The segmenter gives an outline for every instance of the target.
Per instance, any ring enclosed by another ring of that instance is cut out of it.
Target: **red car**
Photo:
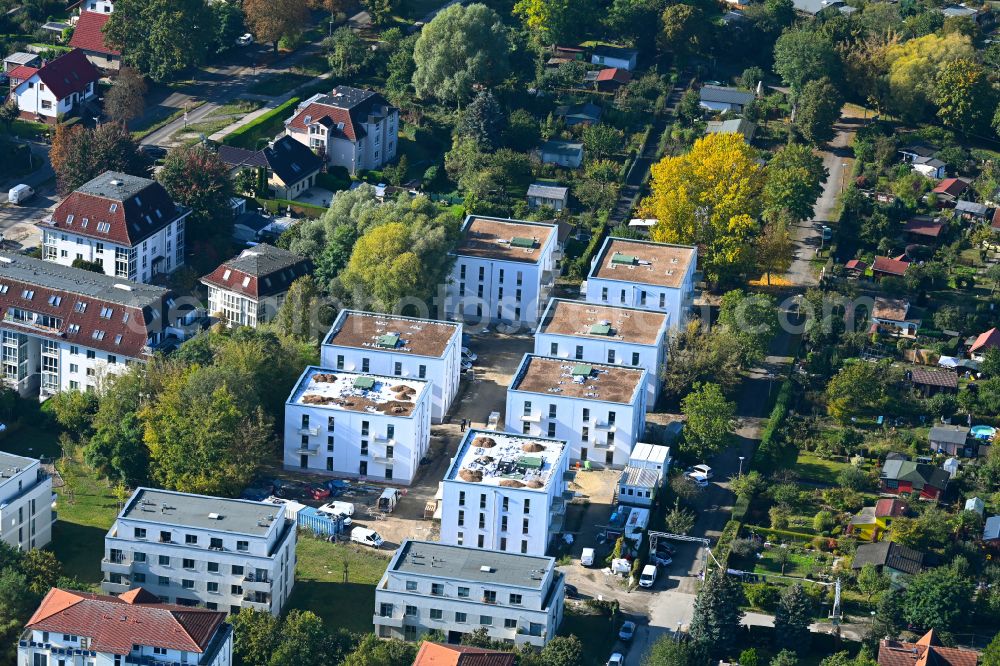
[[[311,498],[315,500],[320,500],[328,498],[332,492],[329,489],[321,485],[309,486],[308,493]]]

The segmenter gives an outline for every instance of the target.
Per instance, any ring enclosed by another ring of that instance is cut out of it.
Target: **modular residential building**
[[[39,460],[0,451],[0,537],[6,544],[22,551],[43,547],[50,543],[52,535],[52,525],[55,520],[55,513],[52,508],[55,500],[51,479],[41,466]]]
[[[336,370],[310,366],[304,371],[285,405],[284,464],[286,469],[351,476],[394,483],[410,484],[416,474],[420,460],[429,448],[431,410],[430,383],[426,380]]]
[[[415,641],[431,630],[443,631],[449,643],[457,643],[466,634],[484,627],[490,638],[518,645],[544,646],[555,635],[563,617],[564,603],[564,577],[551,557],[515,554],[426,541],[406,540],[396,552],[376,588],[374,624],[377,636]]]
[[[324,340],[321,350],[321,364],[326,368],[406,378],[426,379],[431,383],[431,419],[437,424],[445,418],[458,391],[461,371],[462,324],[458,323],[350,310],[341,310]]]
[[[532,326],[536,323],[554,285],[558,227],[554,224],[470,215],[463,224],[459,243],[453,253],[455,260],[447,290],[445,309],[450,317],[502,322]]]
[[[562,529],[565,512],[569,451],[565,441],[480,430],[468,430],[444,478],[442,489],[440,542],[449,544],[532,555],[544,555],[553,536]]]
[[[697,247],[674,245],[622,238],[608,237],[593,260],[586,284],[586,298],[588,302],[608,305],[632,307],[666,313],[669,317],[669,324],[672,329],[678,329],[686,323],[688,312],[693,303],[694,279],[697,261]]]
[[[561,358],[526,354],[516,372],[507,393],[505,422],[507,432],[561,439],[568,442],[570,460],[618,468],[626,465],[633,447],[642,437],[645,431],[646,391],[646,369],[627,366],[580,362]]]
[[[666,369],[667,357],[667,334],[670,316],[665,313],[633,308],[554,298],[550,300],[535,334],[534,353],[582,362],[615,364],[647,369],[646,384],[646,409],[653,410],[659,394],[661,378]]]
[[[232,665],[233,628],[225,622],[226,613],[163,603],[147,590],[140,588],[114,596],[51,588],[29,620],[18,644],[17,666],[176,666],[180,664],[191,666],[228,666]]]
[[[296,524],[283,505],[206,496],[140,487],[132,494],[105,537],[105,550],[101,565],[103,574],[102,591],[116,595],[142,586],[162,602],[186,606],[198,606],[234,613],[245,607],[278,615],[293,589],[296,560]]]

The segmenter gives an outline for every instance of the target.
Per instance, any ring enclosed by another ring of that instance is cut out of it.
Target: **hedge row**
[[[264,137],[271,138],[277,133],[279,129],[274,120],[279,116],[278,122],[283,124],[284,117],[289,114],[300,101],[299,97],[292,97],[288,101],[261,115],[251,122],[244,125],[223,138],[222,143],[226,145],[251,149],[256,149],[256,144],[259,139]],[[266,124],[275,125],[271,131],[267,131]]]
[[[749,528],[757,532],[769,535],[773,535],[787,538],[792,540],[806,542],[811,542],[819,535],[787,530],[778,529],[756,525],[750,525]]]
[[[750,498],[744,497],[738,497],[734,505],[730,519],[741,523],[744,521],[750,505]]]
[[[788,458],[794,458],[795,452],[794,447],[784,441],[781,430],[790,409],[793,397],[793,384],[791,380],[786,378],[781,387],[754,457],[754,463],[756,468],[763,473],[771,472],[795,461]]]
[[[593,234],[587,246],[582,254],[575,261],[575,271],[578,275],[585,276],[589,273],[590,263],[595,253],[604,239],[605,234],[607,230],[607,220],[606,216],[601,222],[599,230]]]
[[[713,554],[715,558],[723,567],[727,566],[728,558],[732,541],[736,539],[739,533],[741,526],[741,522],[734,520],[729,520],[725,526],[716,544]]]

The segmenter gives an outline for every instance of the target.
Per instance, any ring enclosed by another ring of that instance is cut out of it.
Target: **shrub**
[[[730,548],[730,553],[731,555],[741,559],[747,559],[754,556],[757,553],[758,549],[754,541],[750,539],[741,539],[733,539]]]
[[[769,511],[770,522],[773,529],[780,530],[786,530],[789,526],[789,512],[785,507],[779,506],[772,506]]]
[[[830,511],[822,510],[815,515],[813,522],[813,527],[816,532],[825,533],[832,529],[836,522],[836,520]]]
[[[766,583],[760,583],[758,584],[744,584],[744,590],[748,602],[752,607],[768,611],[773,611],[777,606],[780,596],[779,587]]]
[[[620,607],[618,600],[614,599],[596,599],[592,598],[585,601],[586,605],[590,608],[605,616],[613,618],[619,613]]]

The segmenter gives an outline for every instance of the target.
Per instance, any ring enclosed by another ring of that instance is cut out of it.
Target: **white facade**
[[[555,254],[557,246],[557,226],[550,224],[469,215],[462,226],[463,239],[453,253],[455,261],[447,288],[445,311],[451,317],[515,323],[530,326],[536,323],[547,301],[555,280]]]
[[[101,587],[106,593],[117,594],[141,586],[167,603],[204,606],[210,609],[235,613],[244,606],[278,615],[293,589],[296,558],[296,522],[286,516],[284,506],[255,502],[139,488],[133,494],[105,537],[105,552],[101,564],[103,578]]]
[[[43,259],[70,267],[75,259],[102,264],[105,274],[137,282],[147,283],[158,273],[170,274],[184,264],[184,228],[188,210],[172,222],[142,241],[131,246],[104,241],[62,230],[51,230],[41,227]],[[162,257],[162,262],[154,266],[154,260]]]
[[[672,459],[670,455],[670,447],[639,442],[634,446],[627,465],[638,468],[655,470],[661,483],[666,478]]]
[[[136,644],[126,656],[107,652],[90,650],[94,637],[89,636],[37,630],[26,631],[19,642],[17,666],[117,666],[139,664],[146,666],[173,666],[178,663],[187,666],[232,666],[233,633],[229,625],[224,625],[224,635],[220,636],[210,652],[203,654],[162,647],[154,644]],[[95,634],[101,630],[94,628]],[[82,656],[84,650],[88,656]]]
[[[206,284],[208,295],[208,311],[213,314],[221,314],[226,323],[230,326],[245,326],[254,328],[273,319],[280,307],[287,292],[259,299],[231,290],[223,289],[214,285]]]
[[[566,508],[566,479],[570,452],[564,441],[505,434],[484,430],[469,430],[460,446],[443,481],[442,489],[440,541],[447,544],[531,555],[545,555],[552,536],[561,530]],[[536,457],[540,462],[538,468],[518,466],[525,456]],[[483,474],[479,482],[468,476],[472,469]],[[494,459],[487,466],[478,461],[485,455]],[[496,444],[482,449],[483,442]],[[499,485],[505,479],[509,485]],[[511,479],[519,482],[510,486]]]
[[[376,589],[374,624],[376,636],[414,641],[430,630],[441,630],[450,642],[458,642],[462,635],[485,626],[490,637],[518,645],[530,644],[541,648],[555,635],[563,616],[564,602],[564,577],[555,567],[554,558],[513,554],[447,545],[435,542],[406,540],[398,549]]]
[[[595,363],[604,363],[646,368],[646,409],[652,412],[659,394],[661,379],[666,369],[667,359],[666,345],[669,316],[650,318],[647,311],[633,308],[593,306],[589,308],[582,302],[551,299],[535,335],[534,354]],[[553,321],[553,316],[564,307],[568,311],[566,315],[559,315],[559,319],[571,318],[578,324],[575,330],[570,329],[570,322]],[[602,322],[609,322],[606,329]]]
[[[411,483],[429,446],[431,405],[429,381],[342,371],[311,366],[306,368],[285,406],[284,465],[286,469],[351,476],[405,485]]]
[[[83,94],[74,92],[60,99],[41,80],[38,74],[34,74],[19,85],[12,91],[17,103],[18,108],[22,114],[42,116],[52,122],[59,116],[71,114],[77,105],[94,97],[94,82],[88,83]]]
[[[341,310],[326,337],[321,349],[321,364],[327,368],[395,377],[425,379],[431,383],[431,418],[433,423],[440,423],[447,414],[458,391],[460,381],[462,325],[457,323],[347,310]]]
[[[672,245],[609,237],[593,260],[586,284],[586,302],[630,307],[668,313],[671,328],[676,330],[686,324],[693,299],[697,254],[696,247]]]
[[[562,359],[526,354],[507,392],[505,424],[507,432],[561,439],[568,442],[570,460],[595,463],[601,466],[620,468],[626,464],[635,443],[643,437],[645,429],[646,393],[646,369],[592,363],[584,365]],[[618,385],[618,393],[629,396],[621,401],[589,396],[607,394],[610,383]],[[586,382],[577,382],[575,373],[577,367],[590,368]],[[560,374],[552,377],[554,367],[562,370]]]
[[[45,547],[51,540],[52,526],[56,516],[52,506],[55,500],[51,479],[41,467],[38,460],[6,453],[0,451],[0,537],[7,544],[22,551]]]

